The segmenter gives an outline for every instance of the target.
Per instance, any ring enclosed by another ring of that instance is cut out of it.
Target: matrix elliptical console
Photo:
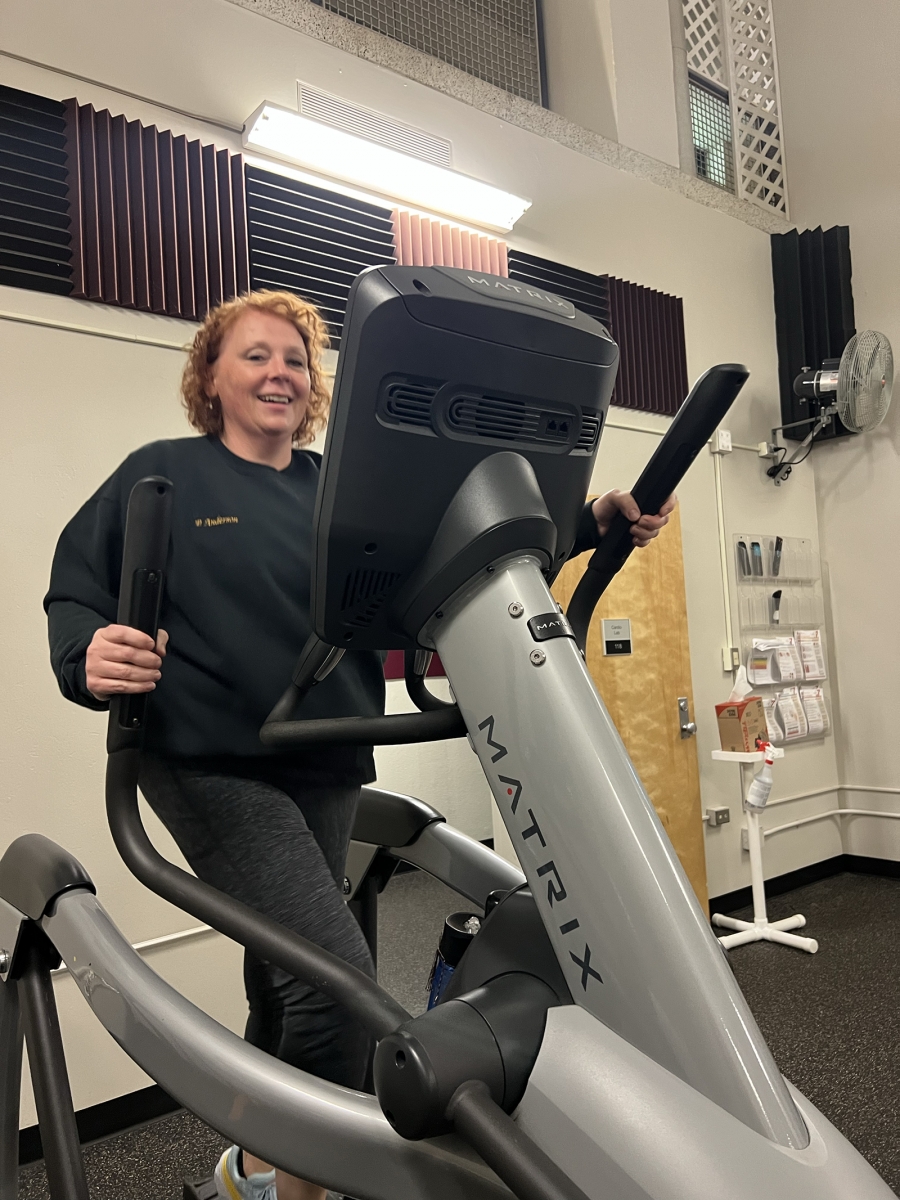
[[[419,598],[416,587],[440,566],[464,583],[476,560],[492,561],[506,550],[534,549],[544,570],[555,570],[570,554],[615,379],[619,351],[604,328],[563,300],[523,283],[455,268],[374,268],[358,278],[351,293],[316,513],[316,558],[313,614],[315,630],[331,645],[389,649],[414,647],[421,626],[422,600],[447,598],[433,579],[428,596]],[[490,522],[490,543],[462,544],[480,521]],[[492,465],[474,478],[464,497],[457,494],[474,469],[487,461]],[[453,568],[449,559],[454,549],[465,557]],[[454,538],[448,527],[455,516],[459,527]],[[489,503],[496,513],[470,510]]]

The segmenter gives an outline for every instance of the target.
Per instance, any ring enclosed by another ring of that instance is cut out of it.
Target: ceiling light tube
[[[268,103],[263,103],[244,124],[243,143],[246,149],[299,164],[315,172],[357,184],[392,198],[407,201],[423,208],[482,226],[508,231],[530,206],[531,202],[469,176],[415,157]]]

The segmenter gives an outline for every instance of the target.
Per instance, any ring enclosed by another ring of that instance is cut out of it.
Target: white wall
[[[571,121],[671,165],[679,165],[672,27],[669,0],[543,0],[546,65],[550,108]]]
[[[237,148],[238,135],[183,114],[193,112],[238,126],[263,98],[293,105],[297,77],[452,139],[456,167],[534,199],[513,240],[524,249],[592,271],[605,271],[683,296],[690,377],[717,361],[745,361],[753,374],[730,422],[736,441],[754,443],[764,436],[778,412],[768,235],[733,218],[497,118],[221,0],[161,1],[150,9],[134,0],[50,0],[43,6],[5,0],[2,15],[7,50],[148,97],[141,101],[0,56],[0,79],[9,84],[61,99],[70,95],[144,121]],[[1,584],[7,624],[0,705],[3,842],[28,829],[45,832],[70,848],[88,867],[114,917],[133,941],[184,928],[193,922],[140,889],[120,864],[106,831],[102,808],[103,719],[63,702],[49,671],[41,603],[55,538],[68,517],[131,448],[155,437],[185,433],[176,397],[180,357],[171,351],[0,321],[3,360],[0,494],[9,532]],[[715,894],[747,883],[747,865],[736,844],[739,798],[737,777],[708,759],[715,737],[712,707],[731,687],[721,667],[724,607],[712,461],[701,454],[683,488],[687,589],[704,804],[730,803],[734,823],[707,836],[710,891]],[[485,786],[462,744],[380,752],[381,783],[416,790],[477,836],[489,836],[491,822]],[[211,1012],[238,1028],[244,1006],[232,948],[213,938],[175,945],[153,956],[157,969],[200,990]],[[73,1086],[80,1106],[139,1086],[65,982],[59,989],[68,1044],[79,1047]],[[183,323],[10,289],[1,290],[0,310],[44,314],[48,319],[180,340],[191,332]],[[622,413],[615,418],[634,429],[609,431],[601,452],[596,486],[629,486],[665,425],[663,420]],[[757,520],[758,506],[774,502],[753,455],[738,450],[723,466],[726,511],[733,526]],[[779,523],[815,538],[815,509],[801,471],[779,498]],[[833,744],[809,747],[778,786],[799,790],[807,777],[834,782]],[[777,869],[786,870],[822,856],[817,834],[778,851]],[[391,706],[403,703],[391,686]]]
[[[105,718],[63,702],[50,670],[41,600],[47,586],[50,560],[57,536],[72,513],[134,447],[159,436],[181,436],[189,432],[175,397],[183,356],[172,351],[0,320],[0,360],[4,364],[0,418],[3,453],[0,489],[5,516],[0,601],[5,618],[0,719],[2,847],[25,832],[42,832],[66,847],[86,865],[103,900],[128,938],[137,942],[197,926],[196,921],[142,889],[130,876],[115,852],[103,814]],[[85,1107],[150,1082],[96,1025],[69,977],[59,979],[58,993],[76,1106]],[[239,949],[216,935],[153,951],[153,966],[183,992],[233,1029],[242,1029],[246,1007],[238,987],[221,988],[222,974],[238,976]],[[189,324],[0,287],[0,309],[181,343],[192,334]],[[181,861],[171,841],[150,813],[147,820],[161,849]],[[36,1118],[28,1095],[21,1116],[27,1126]]]
[[[618,138],[616,116],[616,85],[609,0],[543,0],[544,47],[549,107],[570,121],[614,140]]]
[[[892,0],[861,0],[851,8],[837,0],[776,0],[775,13],[784,133],[792,217],[802,227],[850,225],[856,329],[874,328],[885,333],[900,354],[900,221],[897,214],[900,189],[900,98],[895,77],[900,35],[900,7]],[[812,458],[821,526],[822,550],[828,569],[832,618],[832,653],[836,664],[839,701],[840,774],[846,806],[900,811],[900,742],[896,734],[896,683],[900,666],[900,635],[896,599],[900,589],[900,557],[895,550],[894,520],[900,504],[900,405],[896,401],[885,422],[873,433],[817,448]],[[900,859],[900,822],[844,817],[845,849],[850,853]],[[857,791],[859,787],[887,789],[883,792]]]
[[[673,166],[679,166],[679,156],[671,22],[668,0],[610,0],[610,10],[615,68],[618,141]]]

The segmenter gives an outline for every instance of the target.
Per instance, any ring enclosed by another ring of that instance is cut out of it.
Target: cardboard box
[[[740,701],[732,701],[716,705],[716,713],[722,750],[732,752],[752,752],[758,748],[758,742],[768,742],[767,727],[761,697],[750,696]]]

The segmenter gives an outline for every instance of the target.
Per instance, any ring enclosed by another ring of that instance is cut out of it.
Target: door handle
[[[679,697],[677,701],[678,708],[680,735],[683,740],[691,737],[695,735],[697,731],[697,726],[695,722],[690,719],[688,697]]]

